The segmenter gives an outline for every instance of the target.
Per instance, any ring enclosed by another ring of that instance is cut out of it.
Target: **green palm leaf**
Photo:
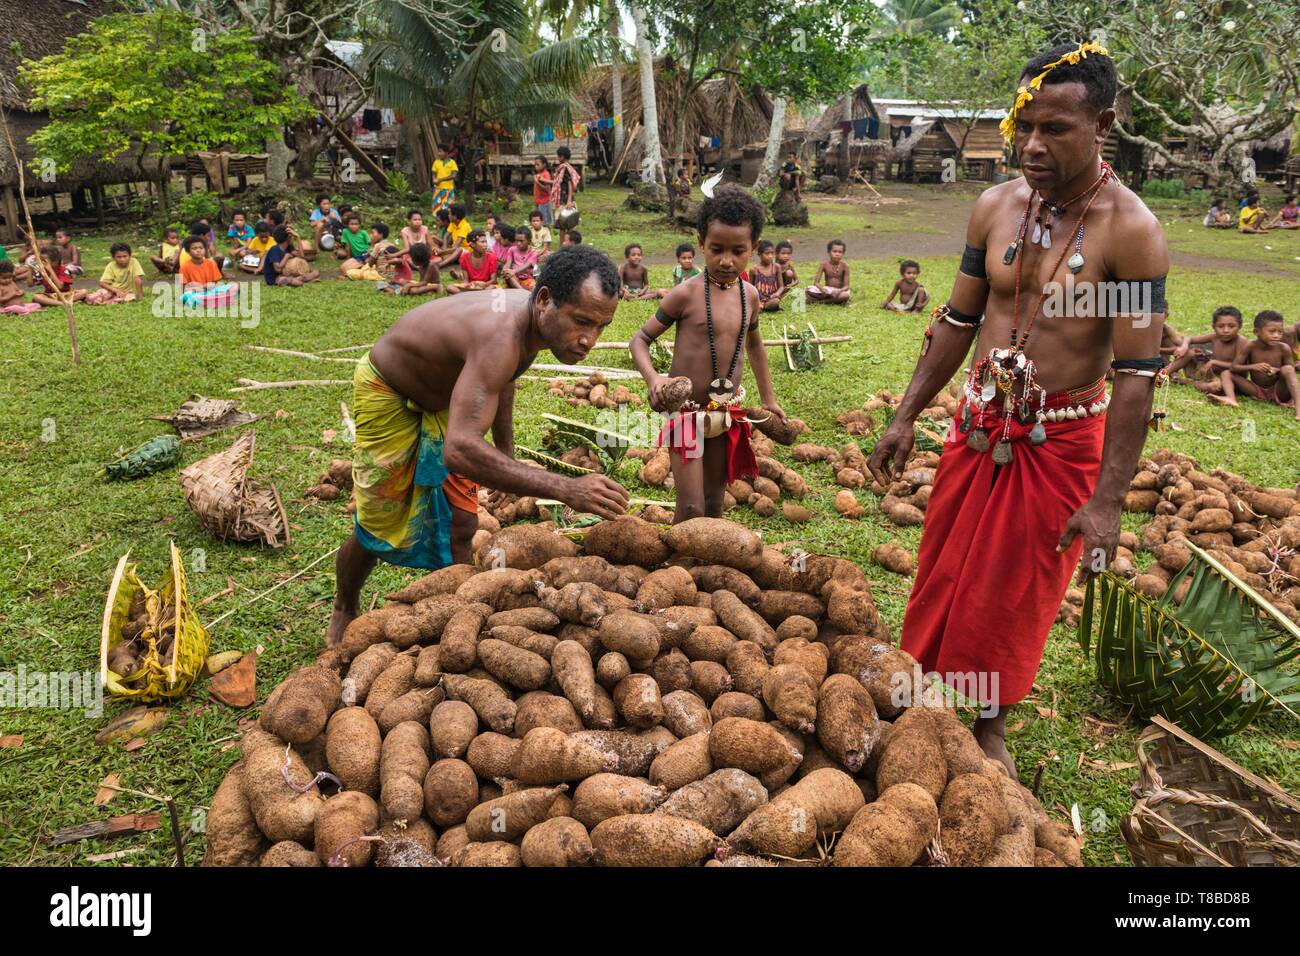
[[[636,440],[630,436],[598,427],[589,423],[565,418],[544,412],[542,417],[555,425],[557,432],[582,441],[597,449],[607,455],[616,467],[626,454],[628,449],[636,445]]]
[[[524,446],[516,445],[515,450],[519,456],[536,462],[543,465],[549,470],[573,476],[580,476],[593,473],[591,469],[569,463],[544,453]]]
[[[1094,655],[1098,682],[1144,718],[1161,715],[1201,737],[1237,733],[1268,707],[1278,706],[1300,720],[1292,705],[1300,702],[1300,675],[1292,664],[1300,653],[1300,629],[1210,554],[1189,541],[1183,541],[1193,558],[1171,579],[1166,593],[1157,599],[1140,594],[1131,582],[1107,572],[1088,583],[1078,634],[1083,651]],[[1181,604],[1174,603],[1172,596],[1186,583],[1187,589]],[[1094,621],[1096,625],[1096,642],[1093,654]]]

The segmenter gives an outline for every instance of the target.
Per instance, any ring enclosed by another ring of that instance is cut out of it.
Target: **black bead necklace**
[[[714,378],[709,387],[710,395],[725,394],[728,400],[735,396],[736,388],[731,378],[737,366],[747,328],[747,305],[743,282],[736,283],[740,290],[740,327],[735,347],[726,378],[719,377],[714,329],[712,320],[710,288],[713,280],[706,272],[705,295],[706,326],[711,360],[711,367]]]

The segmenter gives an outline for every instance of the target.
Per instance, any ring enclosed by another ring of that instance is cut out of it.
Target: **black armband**
[[[1115,360],[1110,364],[1116,373],[1128,374],[1143,377],[1155,377],[1168,363],[1168,356],[1156,356],[1151,358]]]
[[[672,326],[676,321],[676,317],[670,316],[660,307],[657,310],[654,316],[655,319],[665,326]]]
[[[972,331],[978,329],[982,324],[982,315],[967,315],[953,308],[950,303],[936,307],[932,313],[932,321],[941,319],[956,327],[966,331]]]
[[[985,262],[986,250],[976,248],[968,244],[965,247],[958,272],[974,278],[983,279],[987,277]]]

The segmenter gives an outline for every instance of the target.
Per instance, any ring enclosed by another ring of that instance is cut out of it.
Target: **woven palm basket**
[[[1140,779],[1133,792],[1138,799],[1132,810],[1121,818],[1120,826],[1135,865],[1153,867],[1300,866],[1300,802],[1270,782],[1247,771],[1182,729],[1158,716],[1138,739],[1137,751]]]
[[[229,449],[199,461],[181,471],[180,477],[187,503],[195,511],[204,527],[221,539],[239,542],[259,542],[278,548],[289,542],[288,518],[274,484],[260,482],[247,476],[254,452],[255,432],[250,430],[239,437]]]

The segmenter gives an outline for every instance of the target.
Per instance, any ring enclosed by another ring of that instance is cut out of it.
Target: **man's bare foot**
[[[1000,761],[1006,768],[1012,780],[1018,780],[1018,773],[1013,759],[1006,746],[1004,735],[990,725],[978,721],[973,729],[976,740],[987,757]]]
[[[355,612],[336,605],[333,612],[327,635],[327,646],[331,647],[336,645],[340,642],[347,627],[357,616]]]
[[[1237,401],[1233,398],[1229,398],[1226,396],[1215,394],[1207,394],[1207,396],[1211,401],[1223,406],[1238,407]]]

